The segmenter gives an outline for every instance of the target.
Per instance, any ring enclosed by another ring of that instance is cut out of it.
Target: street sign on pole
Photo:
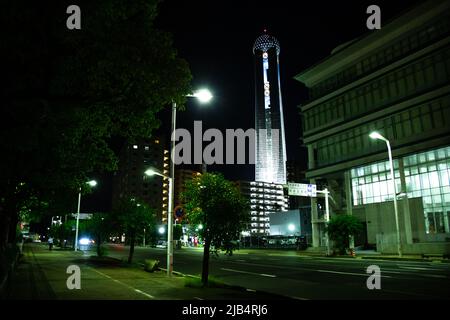
[[[288,194],[292,196],[316,197],[317,192],[317,188],[315,184],[311,184],[293,183],[289,182],[288,185]]]
[[[82,220],[91,219],[93,215],[94,214],[86,213],[80,213],[79,215],[79,219]],[[71,213],[72,217],[76,218],[77,217],[77,213],[73,213],[72,215]]]

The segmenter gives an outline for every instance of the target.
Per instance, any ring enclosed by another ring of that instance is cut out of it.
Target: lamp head
[[[207,89],[200,89],[196,91],[195,91],[193,95],[192,96],[197,98],[201,103],[208,103],[213,97],[212,93]]]
[[[96,180],[92,180],[90,181],[89,181],[86,183],[90,185],[88,186],[95,187],[97,185],[97,181]]]
[[[386,138],[385,138],[380,134],[378,132],[374,131],[375,132],[371,132],[369,136],[370,138],[380,140],[386,141]]]

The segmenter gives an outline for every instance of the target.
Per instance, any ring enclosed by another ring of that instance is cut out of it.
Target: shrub
[[[339,253],[340,254],[344,254],[349,247],[349,237],[358,235],[363,229],[362,223],[355,217],[351,215],[344,214],[340,214],[333,217],[328,224],[326,230],[328,234],[330,239],[334,241],[334,244]]]
[[[158,260],[150,259],[146,259],[144,262],[144,270],[148,272],[155,272],[153,271],[158,270],[160,261]]]

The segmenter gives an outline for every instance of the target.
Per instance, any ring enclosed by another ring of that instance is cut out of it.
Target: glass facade
[[[450,233],[449,223],[450,217],[450,146],[403,157],[403,161],[405,180],[405,186],[406,190],[402,190],[401,185],[399,167],[399,161],[394,159],[394,172],[397,192],[406,191],[408,198],[421,198],[423,204],[426,233]],[[389,161],[374,163],[367,166],[355,168],[351,170],[352,189],[352,197],[354,206],[376,203],[393,200],[393,193],[390,174]]]

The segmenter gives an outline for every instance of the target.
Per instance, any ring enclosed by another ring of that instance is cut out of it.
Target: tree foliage
[[[190,89],[191,76],[187,63],[178,57],[169,34],[155,28],[154,22],[158,9],[159,0],[109,0],[87,1],[80,0],[76,3],[81,9],[81,30],[67,30],[66,25],[66,8],[72,3],[68,1],[9,1],[2,5],[1,20],[5,22],[3,40],[7,49],[2,74],[7,81],[2,88],[2,107],[0,111],[0,144],[2,151],[0,162],[0,246],[4,246],[8,237],[8,231],[17,223],[19,210],[30,197],[37,197],[40,201],[57,202],[61,194],[75,194],[93,171],[114,170],[117,166],[117,160],[109,141],[115,137],[122,137],[131,141],[140,137],[148,137],[159,124],[156,114],[173,100],[181,105]],[[67,199],[66,208],[71,203]]]
[[[326,228],[326,232],[327,232],[331,240],[333,240],[336,248],[340,254],[344,254],[349,247],[349,242],[350,236],[356,236],[362,232],[363,228],[362,224],[355,216],[346,214],[339,214],[331,218]]]
[[[232,242],[239,238],[239,234],[243,229],[249,220],[249,206],[247,200],[242,196],[234,185],[220,174],[206,173],[186,183],[186,190],[183,196],[188,220],[190,224],[202,224],[203,228],[199,230],[205,242],[203,262],[202,281],[206,286],[208,279],[209,253],[212,246],[215,252],[218,250],[224,250],[231,255],[233,248]]]

